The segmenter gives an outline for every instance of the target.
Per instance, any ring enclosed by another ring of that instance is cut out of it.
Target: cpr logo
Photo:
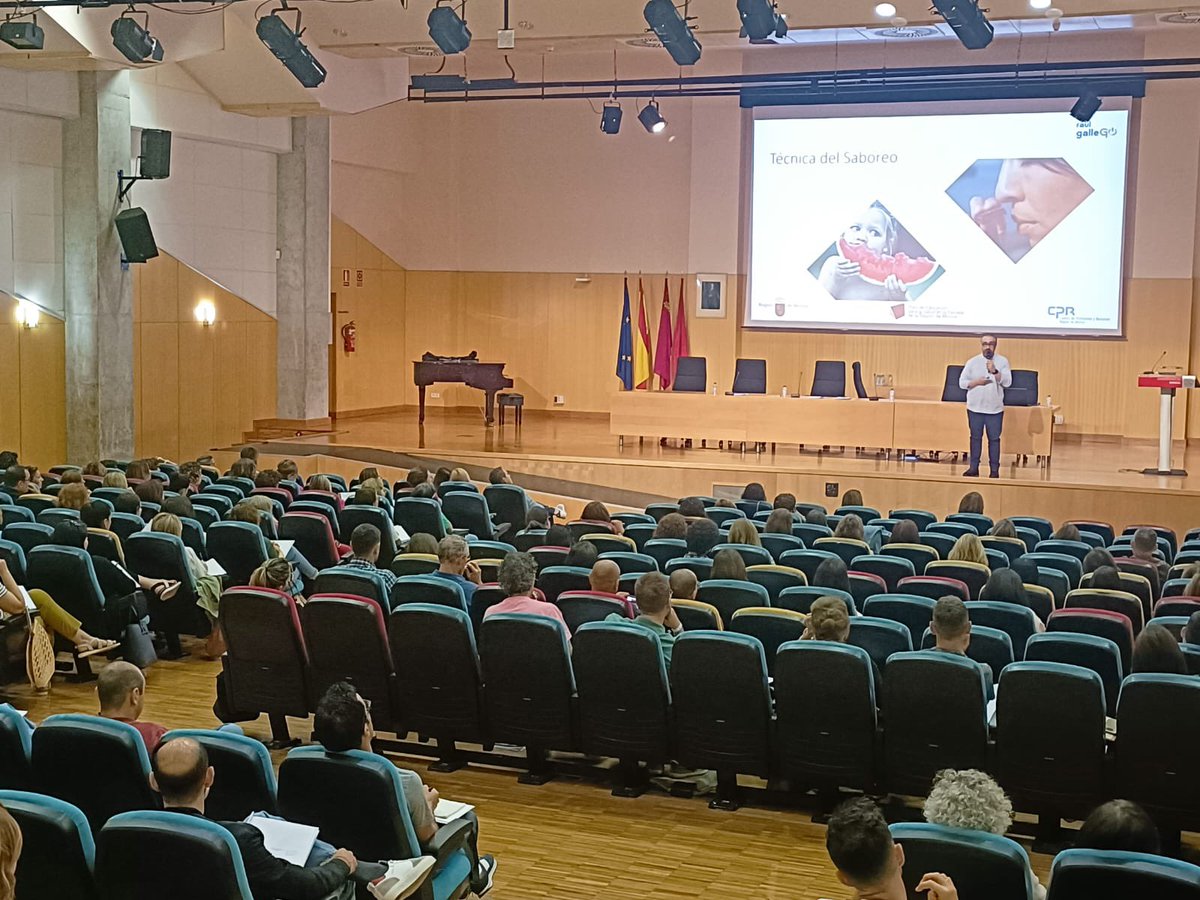
[[[1064,317],[1074,317],[1075,313],[1074,307],[1060,306],[1049,306],[1047,309],[1047,314],[1056,319],[1060,319]]]

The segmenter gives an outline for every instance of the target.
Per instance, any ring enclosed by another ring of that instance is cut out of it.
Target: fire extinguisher
[[[343,348],[345,353],[353,353],[356,349],[356,337],[357,331],[355,322],[353,320],[343,325],[340,330],[343,341]]]

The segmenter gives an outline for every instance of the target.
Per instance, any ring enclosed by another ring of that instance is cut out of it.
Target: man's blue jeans
[[[981,458],[983,432],[987,431],[989,465],[992,473],[998,473],[1000,466],[1000,443],[1004,412],[991,414],[968,411],[968,417],[970,433],[970,449],[969,470],[977,472]]]

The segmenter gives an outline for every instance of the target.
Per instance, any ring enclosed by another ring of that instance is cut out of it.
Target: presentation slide
[[[992,330],[1007,334],[1120,335],[1129,110],[1099,111],[1089,123],[1079,123],[1065,112],[990,113],[846,118],[759,118],[754,122],[750,281],[745,323],[748,327],[886,331],[965,332]]]

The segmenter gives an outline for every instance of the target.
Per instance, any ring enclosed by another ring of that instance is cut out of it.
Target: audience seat
[[[1123,615],[1129,620],[1135,640],[1144,626],[1142,604],[1136,596],[1129,592],[1088,588],[1080,588],[1069,592],[1065,602],[1065,609],[1091,609],[1106,610]]]
[[[492,516],[487,500],[483,495],[474,492],[456,491],[445,495],[442,504],[443,512],[455,528],[464,529],[469,533],[482,540],[493,540],[510,530],[506,523],[498,527],[493,524]]]
[[[44,545],[27,552],[27,587],[44,589],[64,609],[80,621],[85,630],[95,636],[119,639],[123,638],[123,623],[114,622],[105,612],[105,599],[96,577],[91,557],[84,549],[72,547]],[[11,532],[17,526],[10,526],[4,534]]]
[[[743,635],[708,632],[683,633],[674,644],[670,675],[674,715],[675,743],[678,762],[687,767],[716,770],[718,778],[717,797],[709,806],[734,809],[738,805],[737,774],[769,775],[772,755],[772,705],[763,646],[757,639]]]
[[[541,570],[537,577],[537,585],[542,591],[547,601],[554,603],[560,594],[567,591],[587,591],[591,590],[590,579],[590,569],[580,567],[561,565],[552,565]]]
[[[0,707],[0,789],[12,791],[29,791],[34,785],[30,762],[31,740],[24,716],[8,703],[2,703]]]
[[[766,607],[771,605],[767,589],[761,585],[734,579],[711,579],[700,583],[696,599],[714,605],[719,611],[728,629],[736,610],[752,607]]]
[[[846,604],[848,612],[851,616],[856,616],[858,612],[858,607],[851,593],[832,588],[817,587],[809,586],[789,587],[780,592],[778,599],[772,599],[772,605],[785,609],[805,614],[810,612],[812,603],[821,597],[830,596],[842,599]]]
[[[912,521],[917,525],[918,531],[925,530],[931,525],[937,522],[937,517],[932,513],[924,510],[912,509],[894,509],[889,512],[889,518],[900,520],[907,520]]]
[[[961,582],[967,586],[971,600],[978,600],[980,593],[990,577],[991,571],[989,567],[985,565],[964,561],[935,561],[928,564],[923,575],[930,577],[953,579]]]
[[[1127,616],[1106,610],[1086,609],[1061,609],[1051,614],[1046,631],[1053,632],[1067,631],[1094,635],[1109,639],[1117,645],[1121,657],[1122,671],[1128,673],[1130,669],[1133,643],[1133,634],[1131,622]]]
[[[806,548],[812,548],[817,540],[824,537],[833,537],[833,529],[825,525],[812,524],[802,521],[794,521],[792,528],[792,535],[801,539]],[[784,561],[776,557],[778,563]]]
[[[1078,587],[1082,574],[1082,564],[1079,558],[1067,554],[1042,552],[1027,553],[1025,558],[1034,563],[1040,568],[1048,568],[1060,571],[1067,577],[1070,590]]]
[[[255,492],[255,487],[253,479],[244,477],[227,475],[217,479],[215,485],[230,486],[239,490],[244,498]]]
[[[778,605],[778,599],[783,590],[795,587],[802,587],[807,585],[807,581],[803,572],[792,567],[779,565],[755,565],[747,567],[747,579],[751,582],[762,586],[767,590],[771,605]]]
[[[392,513],[393,521],[411,535],[419,533],[427,533],[439,540],[447,535],[441,517],[441,508],[437,501],[429,498],[402,497],[395,500]]]
[[[194,508],[203,506],[213,510],[219,519],[223,519],[231,511],[235,501],[223,494],[212,492],[201,492],[191,495],[190,499]]]
[[[834,537],[818,538],[813,544],[814,550],[829,552],[837,555],[849,568],[853,568],[854,561],[861,556],[867,556],[871,554],[871,547],[864,541],[847,538]]]
[[[1154,618],[1165,616],[1182,616],[1189,617],[1193,614],[1200,611],[1200,598],[1177,596],[1164,596],[1154,607]]]
[[[1189,863],[1157,855],[1117,851],[1098,851],[1083,849],[1071,849],[1059,853],[1054,860],[1051,870],[1051,889],[1047,900],[1094,900],[1101,897],[1128,898],[1153,898],[1157,900],[1197,900],[1200,896],[1200,868]]]
[[[1047,622],[1050,615],[1055,608],[1055,599],[1054,594],[1050,589],[1039,584],[1023,584],[1027,604],[1043,624]]]
[[[574,520],[566,523],[567,528],[573,541],[577,541],[590,534],[599,534],[610,535],[614,533],[611,523],[606,521],[584,520]]]
[[[973,624],[970,643],[966,653],[967,657],[987,666],[990,670],[993,684],[997,683],[1003,671],[1015,661],[1012,640],[1006,632],[996,628]],[[920,649],[929,650],[935,647],[936,641],[930,627],[922,636]]]
[[[35,520],[35,516],[32,510],[25,507],[15,505],[9,497],[8,501],[0,506],[0,524],[5,528],[17,523],[33,523]]]
[[[154,600],[149,607],[151,622],[156,631],[166,632],[169,644],[179,633],[208,634],[208,621],[196,605],[198,590],[186,556],[186,549],[180,537],[162,532],[144,532],[131,536],[125,543],[125,556],[130,569],[143,577],[178,581],[181,585],[174,597],[165,602]]]
[[[925,896],[914,893],[916,885],[926,872],[943,872],[952,879],[961,897],[973,900],[1033,900],[1033,882],[1029,859],[1024,848],[1011,839],[981,831],[949,828],[927,823],[898,823],[890,826],[893,840],[903,846],[905,859],[903,870],[904,885],[910,897]]]
[[[732,549],[738,553],[747,567],[773,564],[774,560],[769,551],[760,546],[730,543],[723,543],[715,546],[709,551],[708,556],[715,559],[717,553],[725,549]]]
[[[922,596],[935,600],[948,595],[956,595],[965,602],[971,599],[970,590],[967,584],[957,578],[923,575],[901,579],[898,585],[900,591],[907,594]]]
[[[1027,644],[1025,660],[1029,662],[1040,661],[1067,664],[1089,669],[1098,675],[1103,686],[1107,715],[1115,717],[1118,697],[1123,676],[1123,671],[1119,647],[1114,641],[1091,634],[1064,632],[1048,632],[1032,636]]]
[[[925,534],[934,534],[951,537],[955,542],[964,535],[976,535],[980,533],[974,525],[958,521],[947,521],[935,523],[918,533]]]
[[[774,676],[775,672],[776,652],[781,645],[790,642],[799,641],[805,631],[806,617],[801,614],[787,610],[767,607],[749,607],[736,610],[729,621],[728,632],[746,635],[757,639],[763,646],[769,675]]]
[[[637,552],[645,552],[645,547],[648,541],[652,540],[657,526],[654,522],[646,523],[635,522],[630,524],[625,525],[623,535],[630,538],[634,541]]]
[[[554,602],[562,614],[570,632],[574,635],[580,626],[589,622],[602,622],[611,614],[617,614],[626,619],[633,619],[632,604],[627,600],[617,595],[589,590],[563,591]]]
[[[805,549],[805,544],[803,540],[793,534],[763,533],[759,536],[760,544],[771,556],[773,561],[778,561],[785,552]]]
[[[1009,637],[1014,658],[1019,661],[1025,657],[1027,642],[1037,631],[1037,619],[1033,611],[1026,607],[1011,603],[996,601],[973,601],[966,604],[974,632],[974,626],[982,626],[997,629],[1003,632]],[[993,673],[999,678],[999,670]]]
[[[483,494],[495,520],[499,523],[509,525],[508,534],[514,534],[525,526],[526,515],[531,505],[531,501],[523,488],[517,485],[507,484],[493,484],[484,489]]]
[[[672,599],[672,605],[685,631],[712,630],[723,630],[723,620],[718,609],[711,604],[695,600],[681,599]]]
[[[660,570],[665,571],[667,565],[671,560],[684,557],[687,551],[686,542],[682,539],[655,538],[646,541],[642,547],[642,552],[655,558],[658,563]]]
[[[948,558],[958,540],[955,535],[926,530],[918,533],[918,543],[936,551],[940,559]]]
[[[637,545],[633,538],[622,535],[603,533],[590,533],[582,536],[579,540],[591,542],[596,548],[598,553],[613,552],[637,552]]]
[[[663,572],[668,576],[677,569],[687,569],[693,572],[700,582],[710,579],[713,561],[706,557],[682,557],[667,561]]]
[[[645,514],[649,515],[657,522],[670,513],[678,512],[679,508],[679,503],[667,503],[652,503],[647,505],[644,510]]]
[[[341,531],[340,538],[343,543],[349,544],[351,535],[356,527],[363,524],[373,525],[379,530],[381,537],[380,551],[377,565],[383,568],[388,567],[398,552],[393,523],[386,510],[380,507],[351,504],[345,507],[339,515]]]
[[[1170,579],[1163,584],[1161,595],[1163,597],[1172,597],[1185,596],[1187,588],[1191,579],[1180,577]]]
[[[224,568],[232,585],[247,585],[254,570],[269,559],[265,538],[258,525],[237,521],[214,522],[207,530],[207,547],[209,555]]]
[[[979,538],[986,551],[998,551],[1003,555],[1009,564],[1024,555],[1028,551],[1024,542],[1016,538],[1000,537],[989,535],[985,535]],[[992,568],[997,568],[993,564]]]
[[[208,817],[220,821],[242,821],[252,813],[260,811],[275,815],[278,811],[276,778],[269,751],[261,741],[240,734],[206,729],[175,729],[163,736],[163,743],[180,738],[191,738],[203,746],[215,771],[215,780],[206,797],[205,812]]]
[[[778,564],[798,569],[804,573],[809,584],[813,582],[816,571],[820,564],[827,559],[841,557],[829,550],[815,549],[786,551],[777,561]]]
[[[965,524],[973,527],[980,536],[987,534],[994,528],[994,522],[992,518],[981,514],[969,513],[960,513],[947,514],[944,521],[950,523]]]
[[[746,518],[745,512],[735,508],[715,507],[705,508],[705,516],[722,528],[726,527],[734,521],[740,519]]]
[[[1038,566],[1038,585],[1047,589],[1052,593],[1054,608],[1062,608],[1065,603],[1066,596],[1073,588],[1068,575],[1064,572],[1057,569]]]
[[[622,574],[643,574],[649,572],[659,572],[658,562],[653,557],[643,553],[624,551],[600,553],[599,559],[607,559],[616,562]]]
[[[893,543],[882,545],[880,553],[883,557],[888,558],[894,557],[909,562],[913,568],[913,575],[923,574],[929,563],[940,559],[940,553],[934,548],[923,544]]]
[[[391,591],[390,605],[392,611],[408,603],[430,603],[439,604],[469,612],[462,586],[447,579],[432,575],[409,575],[398,578]]]
[[[56,496],[37,493],[23,494],[16,498],[16,506],[29,510],[36,518],[46,511],[57,508],[57,501]]]
[[[914,649],[910,631],[907,626],[894,620],[863,615],[852,617],[850,621],[850,631],[847,643],[865,650],[882,674],[890,655],[894,653],[909,652]],[[876,697],[877,706],[883,697]]]
[[[341,556],[338,545],[334,537],[335,531],[328,518],[317,512],[296,511],[301,501],[297,501],[282,518],[279,524],[279,538],[289,540],[293,540],[297,549],[318,571],[340,563]]]
[[[51,796],[14,790],[2,790],[0,794],[0,802],[20,827],[23,847],[16,868],[16,885],[15,900],[99,900],[94,880],[95,849],[91,827],[82,811],[77,807]]]
[[[87,817],[93,829],[98,829],[114,815],[131,810],[148,810],[157,808],[160,802],[149,786],[150,761],[142,737],[132,725],[89,715],[64,714],[47,717],[33,732],[31,760],[34,782],[41,790],[80,808]]]
[[[479,494],[477,486],[472,482],[468,481],[456,481],[448,480],[437,486],[437,494],[443,501],[453,493],[468,493]]]
[[[25,552],[21,545],[13,541],[5,539],[0,539],[0,558],[4,561],[17,584],[22,585],[26,584],[27,564]]]
[[[430,575],[440,567],[440,562],[436,554],[410,553],[401,553],[394,557],[390,564],[389,568],[396,576],[403,577],[413,575]]]
[[[854,570],[858,572],[869,573],[884,579],[884,591],[891,592],[897,591],[900,579],[917,575],[914,562],[897,554],[887,555],[877,555],[861,556],[856,559],[854,565]]]
[[[339,565],[319,572],[311,587],[310,593],[314,595],[340,595],[352,597],[365,598],[373,602],[382,610],[390,610],[391,604],[390,593],[380,575],[358,567]]]
[[[16,522],[6,525],[3,530],[4,539],[17,544],[22,548],[27,558],[31,555],[31,551],[40,546],[51,544],[53,530],[51,526],[30,521],[28,522]]]
[[[890,619],[904,624],[909,630],[912,646],[917,647],[926,628],[930,627],[935,601],[931,598],[912,594],[881,594],[870,598],[863,608],[864,615],[880,618]]]
[[[887,584],[883,577],[869,572],[852,570],[847,573],[852,595],[857,605],[863,606],[870,597],[887,593]],[[860,556],[860,560],[866,559]]]
[[[318,593],[309,598],[300,611],[300,621],[309,659],[308,684],[310,709],[315,710],[321,698],[332,684],[343,681],[352,683],[360,694],[372,704],[373,718],[378,728],[384,731],[394,730],[391,706],[393,679],[393,665],[383,610],[387,606],[360,596]]]

